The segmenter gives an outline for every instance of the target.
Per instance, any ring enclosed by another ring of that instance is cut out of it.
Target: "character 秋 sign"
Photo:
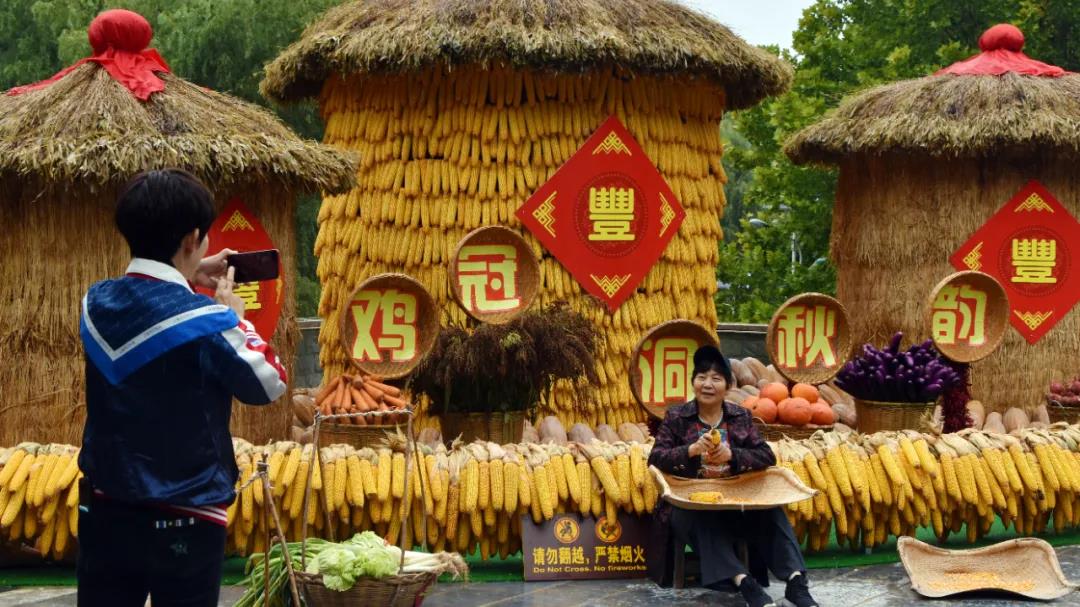
[[[777,309],[768,327],[767,344],[769,355],[777,371],[792,382],[821,383],[829,380],[840,370],[851,348],[852,340],[847,312],[841,303],[834,298],[820,293],[807,293],[790,298]]]

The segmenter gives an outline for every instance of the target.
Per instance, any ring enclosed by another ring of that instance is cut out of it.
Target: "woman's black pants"
[[[736,552],[736,544],[740,539],[747,543],[750,553],[764,559],[764,563],[777,579],[786,581],[794,572],[805,573],[805,564],[791,525],[781,508],[745,511],[692,511],[674,508],[671,520],[672,531],[676,538],[691,546],[700,559],[702,586],[713,586],[729,580],[740,574],[749,574]]]

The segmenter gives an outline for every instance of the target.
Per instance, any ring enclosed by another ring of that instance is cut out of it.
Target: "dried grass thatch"
[[[691,9],[669,0],[361,0],[337,6],[306,30],[302,38],[270,64],[262,88],[264,95],[281,101],[316,96],[330,75],[411,71],[437,64],[477,64],[502,63],[515,67],[561,71],[583,71],[610,64],[648,75],[699,75],[725,88],[728,109],[747,108],[765,97],[785,91],[792,79],[791,67],[768,53],[749,45],[724,26]]]
[[[966,159],[944,162],[931,156],[896,153],[877,156],[855,155],[841,161],[830,252],[837,266],[837,295],[844,305],[857,312],[851,315],[853,333],[859,342],[884,343],[898,329],[913,342],[928,338],[927,297],[937,281],[954,272],[948,258],[1031,178],[1041,181],[1075,217],[1080,215],[1080,178],[1071,159],[1027,158]],[[1040,403],[1051,380],[1075,376],[1080,358],[1080,309],[1074,308],[1034,346],[1010,326],[998,351],[972,366],[972,395],[997,411],[1009,406],[1032,407]]]
[[[797,164],[809,163],[838,164],[845,157],[856,154],[876,155],[899,152],[942,158],[976,158],[1003,155],[1020,156],[1051,151],[1054,156],[1080,156],[1080,74],[1051,78],[1008,73],[1003,75],[942,75],[902,81],[872,88],[848,98],[822,120],[794,135],[785,145],[785,152]]]
[[[78,326],[80,300],[91,283],[122,274],[129,260],[128,248],[111,222],[118,185],[107,185],[95,193],[61,184],[45,184],[39,179],[16,179],[0,177],[0,224],[8,227],[0,232],[0,257],[3,261],[3,278],[0,282],[0,362],[0,445],[13,445],[23,441],[79,443],[85,417],[84,362]],[[214,189],[219,208],[236,195],[258,217],[286,261],[295,257],[295,193],[269,181]],[[255,443],[285,437],[290,413],[286,406],[254,407],[236,405],[232,417],[232,432]],[[290,371],[299,340],[294,297],[286,297],[273,345]],[[295,268],[288,262],[283,270],[287,293],[295,293]]]
[[[134,174],[151,168],[184,167],[214,186],[263,180],[275,182],[296,191],[346,191],[355,180],[355,160],[343,153],[296,136],[267,110],[224,94],[206,89],[169,74],[161,74],[166,88],[143,103],[99,66],[90,62],[47,87],[21,94],[0,96],[0,172],[19,178],[33,177],[44,182],[79,183],[81,187],[123,182]]]

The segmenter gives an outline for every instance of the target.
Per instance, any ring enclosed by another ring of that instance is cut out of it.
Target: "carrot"
[[[388,395],[384,397],[384,402],[390,406],[397,409],[404,409],[408,408],[408,403],[402,399]]]
[[[332,414],[332,410],[328,399],[324,399],[324,400],[319,406],[320,411],[324,416],[328,416]]]
[[[351,385],[347,382],[343,382],[344,390],[342,408],[346,413],[351,412],[355,406],[355,402],[353,398]]]
[[[359,416],[352,418],[354,425],[365,426],[369,424],[366,418],[362,416]]]
[[[341,377],[339,376],[334,379],[321,389],[320,390],[315,398],[315,403],[320,406],[326,399],[329,396],[336,390],[341,381]]]
[[[387,394],[388,395],[396,398],[401,396],[401,389],[370,379],[366,383],[366,384]]]
[[[364,412],[366,403],[363,397],[364,397],[363,391],[351,386],[349,388],[352,399],[355,404],[354,411],[359,412]]]
[[[371,396],[367,391],[361,390],[360,389],[359,394],[360,395],[365,408],[364,410],[367,412],[379,410],[378,404]]]
[[[364,383],[363,386],[363,390],[372,397],[372,399],[378,402],[383,400],[385,393],[377,388],[373,387],[370,383]]]
[[[346,386],[344,382],[339,382],[334,393],[330,398],[330,405],[332,409],[340,409],[343,405]]]

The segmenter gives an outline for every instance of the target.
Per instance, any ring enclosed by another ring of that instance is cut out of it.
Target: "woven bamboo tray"
[[[1052,600],[1073,592],[1077,587],[1065,578],[1054,550],[1046,541],[1036,538],[1019,538],[980,548],[965,550],[948,550],[932,546],[911,537],[900,537],[897,544],[898,553],[912,583],[912,588],[921,595],[934,598],[975,591],[996,591],[1007,592],[1033,599]]]
[[[831,431],[835,427],[832,425],[819,425],[809,424],[801,426],[795,426],[783,424],[767,424],[755,417],[754,423],[766,441],[777,441],[786,437],[795,440],[801,440],[809,438],[818,431]]]
[[[1047,398],[1047,411],[1050,423],[1065,422],[1072,424],[1077,422],[1080,417],[1080,408],[1065,406],[1055,400]]]
[[[804,485],[795,473],[785,468],[774,466],[762,471],[751,472],[728,478],[710,479],[689,479],[666,475],[652,465],[650,469],[660,487],[663,499],[680,509],[713,511],[732,510],[760,510],[790,504],[814,497],[818,491]],[[688,495],[701,491],[721,491],[724,501],[718,503],[706,503],[690,501]]]

